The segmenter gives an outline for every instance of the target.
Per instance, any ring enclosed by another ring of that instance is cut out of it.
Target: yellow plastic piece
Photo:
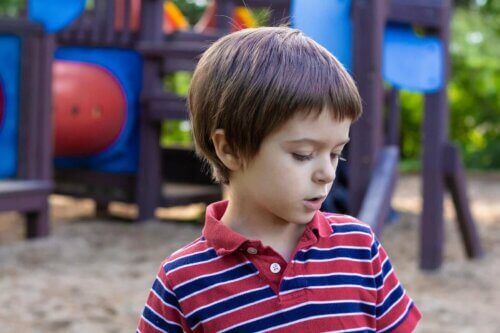
[[[247,8],[242,6],[239,6],[235,8],[234,16],[247,28],[254,28],[258,25],[257,21],[253,15],[252,11]]]
[[[165,1],[164,5],[163,6],[164,12],[168,17],[172,24],[176,29],[184,30],[189,28],[189,23],[185,16],[182,13],[176,4],[171,1]]]

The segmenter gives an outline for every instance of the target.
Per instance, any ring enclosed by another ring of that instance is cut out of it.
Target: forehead
[[[345,119],[341,121],[334,118],[329,110],[324,110],[318,114],[312,113],[308,115],[304,115],[303,113],[298,113],[288,120],[279,128],[270,135],[269,139],[281,141],[296,141],[304,139],[318,141],[330,144],[336,144],[347,139],[349,134],[349,128],[351,124],[351,119]]]

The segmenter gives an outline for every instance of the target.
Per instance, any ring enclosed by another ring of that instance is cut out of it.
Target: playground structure
[[[159,144],[161,122],[168,119],[187,119],[185,99],[163,89],[163,77],[178,70],[194,70],[197,58],[210,43],[235,28],[235,16],[238,28],[252,25],[251,21],[236,10],[241,0],[221,0],[212,2],[200,22],[192,28],[172,6],[168,9],[162,0],[96,0],[93,8],[83,9],[84,0],[72,15],[77,19],[56,34],[56,38],[60,47],[54,55],[58,62],[54,68],[54,90],[62,89],[54,98],[56,153],[55,170],[56,192],[94,198],[100,210],[104,211],[111,200],[137,203],[139,211],[137,219],[143,221],[153,218],[156,207],[176,205],[199,201],[209,202],[221,198],[218,186],[206,185],[207,179],[199,175],[200,166],[187,151],[171,151],[164,155]],[[443,200],[445,183],[451,190],[467,253],[471,257],[479,257],[482,252],[467,202],[463,172],[457,150],[447,142],[447,116],[446,83],[448,63],[447,51],[451,5],[450,0],[428,0],[424,1],[392,0],[388,2],[359,0],[333,1],[246,0],[243,4],[250,8],[271,7],[270,24],[282,24],[291,15],[292,23],[329,48],[352,71],[365,104],[364,115],[351,131],[348,183],[349,213],[358,216],[380,233],[388,212],[391,198],[397,177],[399,117],[397,105],[397,90],[412,88],[426,94],[424,129],[423,197],[424,201],[421,228],[421,268],[434,269],[441,265],[444,227],[443,218]],[[400,74],[387,64],[387,58],[397,59],[400,54],[394,47],[410,30],[386,29],[388,23],[407,26],[418,25],[434,36],[430,43],[438,57],[435,64],[437,76]],[[90,96],[83,94],[81,101],[64,95],[64,87],[74,84],[76,91],[92,86],[94,98],[103,89],[93,83],[110,81],[105,87],[116,87],[113,92],[97,98],[95,103],[87,105]],[[320,28],[329,26],[318,23],[322,20],[342,19],[338,25],[340,49],[326,44],[336,35],[324,28],[323,36],[308,32],[307,13]],[[383,77],[394,87],[387,95],[390,107],[387,136],[383,130]],[[199,184],[184,186],[168,184],[162,187],[162,178],[171,171],[175,178]],[[82,65],[87,67],[87,82],[72,82],[71,71],[78,71]],[[192,161],[186,164],[172,162],[176,155],[185,161],[187,155]],[[88,126],[94,118],[100,119],[101,128]],[[90,144],[88,137],[93,133],[104,133]],[[337,6],[329,11],[321,7],[321,3]],[[46,29],[56,31],[61,28],[53,28],[46,23]],[[383,42],[391,38],[397,43]],[[340,54],[351,47],[351,52]],[[134,69],[124,72],[125,67]]]
[[[24,20],[1,19],[0,24],[0,61],[2,65],[0,69],[0,89],[2,97],[0,101],[0,179],[0,211],[16,210],[22,213],[26,221],[26,236],[30,238],[47,235],[49,231],[48,202],[47,198],[53,189],[51,161],[51,132],[50,85],[45,84],[50,81],[50,71],[52,58],[53,38],[45,34],[42,25]]]
[[[448,142],[448,106],[446,88],[449,72],[448,46],[452,4],[449,0],[410,1],[406,0],[378,1],[353,0],[351,4],[347,1],[309,1],[309,17],[314,17],[314,26],[325,27],[326,13],[325,7],[334,7],[339,24],[339,29],[320,32],[317,39],[334,54],[338,54],[346,67],[351,68],[364,103],[364,116],[352,127],[349,157],[350,164],[348,178],[349,212],[370,224],[375,231],[380,233],[388,212],[397,176],[399,129],[398,89],[407,89],[425,94],[425,111],[423,133],[423,210],[421,218],[420,247],[420,266],[424,269],[435,269],[441,266],[444,240],[444,225],[443,206],[445,185],[450,190],[457,213],[460,230],[468,257],[474,258],[482,256],[482,250],[467,199],[464,173],[457,148]],[[383,80],[392,85],[392,90],[386,94],[389,106],[387,132],[384,137],[383,110],[384,91]],[[296,25],[307,32],[310,28],[314,39],[315,33],[312,22],[297,19]],[[426,31],[426,37],[417,36],[412,30],[415,25]],[[301,10],[305,10],[305,1],[296,0],[296,6]],[[352,39],[344,37],[352,34]],[[311,3],[319,4],[316,8]]]

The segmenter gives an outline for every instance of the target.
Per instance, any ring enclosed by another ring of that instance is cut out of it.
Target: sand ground
[[[112,221],[95,218],[92,201],[53,196],[51,202],[53,221],[52,234],[47,238],[31,241],[23,241],[23,220],[15,213],[0,214],[0,332],[110,332],[133,332],[150,286],[161,260],[180,246],[197,237],[202,226],[198,223],[162,221],[139,225],[116,220]],[[400,279],[425,316],[416,332],[500,332],[500,174],[470,174],[469,179],[469,194],[486,255],[481,260],[469,261],[465,257],[450,201],[446,203],[446,240],[444,266],[437,272],[424,272],[418,269],[418,243],[420,199],[420,181],[418,176],[402,176],[392,205],[399,211],[399,221],[386,227],[381,239],[392,260]]]

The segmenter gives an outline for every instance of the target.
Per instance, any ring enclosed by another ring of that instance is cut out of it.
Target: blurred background
[[[167,58],[162,66],[159,84],[165,96],[145,95],[147,113],[157,122],[162,150],[160,157],[168,166],[162,176],[186,179],[185,174],[196,184],[186,189],[173,187],[177,199],[156,210],[156,219],[149,218],[150,223],[130,223],[138,217],[136,201],[148,193],[129,194],[137,190],[135,178],[111,164],[105,166],[114,171],[93,178],[86,174],[56,173],[58,184],[68,181],[65,187],[57,187],[57,195],[43,187],[50,206],[50,229],[37,229],[33,214],[25,216],[9,211],[2,202],[11,185],[9,177],[0,181],[0,325],[2,332],[133,332],[159,263],[172,252],[198,236],[202,227],[204,206],[185,194],[194,190],[206,202],[222,194],[205,190],[211,178],[200,172],[204,167],[193,158],[190,125],[185,118],[185,98],[189,86],[192,63],[169,63]],[[422,204],[422,129],[424,109],[424,95],[401,90],[401,119],[399,141],[401,161],[397,166],[401,172],[392,200],[390,218],[381,237],[403,284],[425,316],[417,332],[499,332],[500,322],[497,313],[500,305],[500,246],[500,49],[500,0],[455,0],[451,25],[450,57],[451,71],[447,89],[450,109],[448,130],[451,141],[457,144],[466,170],[468,199],[484,251],[482,259],[468,260],[464,250],[456,213],[449,195],[445,198],[444,253],[443,265],[434,271],[421,270],[419,266]],[[170,0],[176,7],[168,12],[179,27],[196,25],[207,10],[208,0]],[[182,55],[186,58],[197,56],[204,49],[195,47],[190,51],[141,44],[138,48],[152,63],[169,52],[172,57]],[[0,0],[0,18],[16,18],[26,11],[26,2],[21,0]],[[272,12],[267,8],[251,9],[251,23],[266,26],[272,19]],[[125,152],[137,152],[137,142],[131,144],[127,141],[120,150],[115,148],[113,158]],[[181,111],[173,117],[163,117],[164,104]],[[92,117],[104,119],[107,111],[95,106],[91,109]],[[76,28],[60,36],[63,44],[80,33]],[[86,0],[85,13],[92,13],[100,0]],[[75,55],[66,51],[57,55],[62,61]],[[196,36],[179,33],[180,38],[196,42]],[[85,88],[95,88],[92,94],[108,90],[86,84]],[[15,205],[23,201],[14,195],[8,203]],[[70,106],[66,111],[73,115],[81,111]],[[90,134],[101,134],[99,129],[90,127]],[[121,42],[129,38],[115,31]],[[108,162],[106,154],[94,162]],[[71,176],[79,179],[79,184],[69,182]],[[138,98],[135,86],[127,87]],[[29,237],[48,236],[27,241],[25,235]],[[169,36],[165,42],[179,42]],[[64,144],[70,141],[67,137],[59,141]],[[80,193],[81,184],[89,185]],[[66,197],[65,192],[78,194]],[[112,176],[113,172],[120,174],[120,178]],[[153,164],[151,173],[158,171]],[[3,97],[0,90],[0,105]]]
[[[451,58],[451,78],[448,90],[450,105],[450,134],[452,141],[459,144],[466,167],[470,170],[500,170],[500,64],[498,60],[500,56],[500,2],[491,0],[454,0],[454,12],[451,25],[452,31],[450,50]],[[420,171],[421,135],[420,128],[422,121],[423,100],[422,95],[403,91],[401,99],[402,114],[401,133],[401,171]],[[164,124],[162,139],[162,145],[190,145],[189,123],[183,121],[169,121]],[[193,26],[200,18],[207,7],[207,0],[173,0]],[[180,95],[186,95],[191,73],[179,71],[165,81],[166,87]],[[16,16],[25,5],[23,0],[0,0],[0,16]],[[253,12],[260,25],[264,25],[268,19],[269,13],[266,9]],[[94,1],[88,1],[89,5]]]

